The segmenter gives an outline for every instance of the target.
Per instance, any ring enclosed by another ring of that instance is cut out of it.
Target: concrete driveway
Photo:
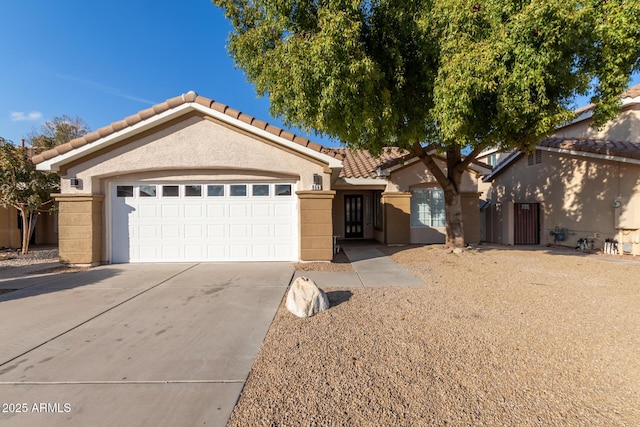
[[[258,351],[293,274],[293,265],[286,263],[218,263],[212,264],[141,264],[101,266],[84,272],[51,276],[16,278],[12,283],[2,282],[3,287],[25,288],[0,296],[0,424],[16,426],[48,425],[81,426],[121,425],[150,426],[200,425],[224,426],[237,400]]]

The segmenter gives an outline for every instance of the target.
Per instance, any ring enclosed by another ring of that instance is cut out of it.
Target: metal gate
[[[514,245],[536,245],[540,243],[540,228],[539,217],[540,205],[537,203],[514,203]]]

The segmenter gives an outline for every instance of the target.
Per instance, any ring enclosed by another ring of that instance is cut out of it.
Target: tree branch
[[[469,155],[465,156],[464,160],[458,165],[462,169],[466,169],[470,164],[473,160],[475,160],[478,155],[479,154],[486,148],[486,144],[481,144],[475,148]]]
[[[447,187],[450,183],[448,178],[433,159],[431,155],[429,155],[424,147],[418,142],[414,142],[412,145],[413,152],[416,156],[416,157],[420,158],[425,165],[428,169],[434,176],[442,188]]]

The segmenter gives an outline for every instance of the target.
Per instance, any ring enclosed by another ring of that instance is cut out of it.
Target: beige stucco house
[[[606,240],[617,240],[618,251],[640,254],[640,84],[629,89],[623,96],[620,114],[600,130],[591,129],[593,105],[578,110],[578,117],[572,122],[558,129],[554,135],[540,142],[532,153],[513,152],[485,179],[492,184],[488,196],[492,202],[487,212],[485,239],[490,242],[509,244],[558,244],[572,247],[603,248]]]
[[[55,171],[61,175],[61,191],[55,198],[59,205],[58,229],[61,261],[78,264],[175,261],[295,261],[332,260],[336,239],[374,239],[387,244],[430,243],[444,242],[444,207],[441,193],[432,176],[419,161],[396,149],[390,149],[378,159],[365,152],[327,148],[190,91],[34,157],[39,169]],[[479,241],[478,178],[486,171],[470,168],[463,177],[463,194],[466,238],[470,243]]]

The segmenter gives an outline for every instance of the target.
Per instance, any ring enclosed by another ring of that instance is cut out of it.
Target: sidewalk
[[[398,287],[407,286],[417,286],[425,284],[403,267],[377,249],[375,244],[342,242],[342,248],[355,271],[351,272],[300,271],[296,272],[294,278],[301,276],[311,278],[319,287],[367,287],[394,286]]]

